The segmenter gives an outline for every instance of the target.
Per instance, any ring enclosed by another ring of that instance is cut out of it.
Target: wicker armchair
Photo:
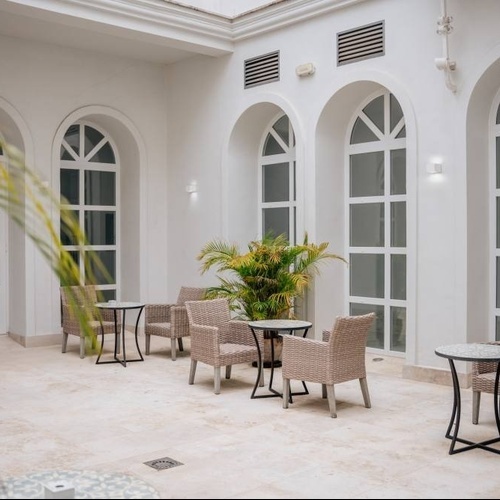
[[[258,360],[258,350],[247,321],[232,320],[228,300],[223,298],[203,301],[187,301],[186,305],[191,335],[191,364],[188,384],[193,385],[198,361],[214,367],[214,394],[220,394],[221,376],[220,368],[226,366],[226,379],[230,379],[232,364],[249,363]],[[263,336],[259,334],[258,339],[261,353],[263,348]],[[263,376],[260,381],[260,385],[263,386]]]
[[[328,331],[323,331],[323,341],[287,335],[283,336],[282,365],[283,387],[283,407],[288,408],[290,393],[290,379],[319,383],[322,384],[322,392],[323,398],[328,397],[331,418],[337,418],[334,385],[350,380],[359,379],[366,409],[371,407],[366,377],[365,354],[368,334],[375,317],[374,312],[366,315],[358,316],[337,317],[332,333]]]
[[[484,392],[492,394],[494,393],[494,388],[496,372],[498,363],[494,362],[480,362],[474,361],[472,364],[472,390],[473,394],[472,417],[472,424],[478,424],[479,416],[481,392]],[[490,342],[493,344],[500,344],[500,342]]]
[[[184,303],[189,300],[193,301],[202,300],[206,292],[206,288],[181,287],[176,304],[149,304],[145,306],[145,354],[150,355],[150,349],[151,335],[153,335],[170,338],[171,342],[171,357],[172,361],[176,360],[177,353],[176,348],[176,341],[178,344],[179,350],[183,352],[183,345],[182,338],[189,335],[189,327],[187,313]]]
[[[85,333],[81,328],[80,324],[71,307],[74,300],[76,307],[86,308],[90,311],[91,317],[95,318],[90,321],[90,325],[95,335],[92,339],[92,345],[95,346],[95,342],[98,335],[101,335],[101,319],[104,334],[115,334],[120,331],[121,325],[121,315],[117,316],[117,323],[115,331],[114,312],[105,310],[99,311],[93,306],[97,301],[97,293],[95,287],[91,285],[83,286],[66,286],[60,288],[61,298],[61,317],[63,338],[62,345],[62,353],[66,353],[69,334],[80,337],[80,358],[85,358]],[[118,353],[120,350],[120,338],[118,334],[117,343]]]

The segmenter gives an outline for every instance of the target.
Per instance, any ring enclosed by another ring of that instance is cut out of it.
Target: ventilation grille
[[[279,51],[275,51],[264,55],[245,60],[244,65],[244,88],[248,88],[272,82],[279,81]]]
[[[338,66],[370,58],[383,56],[385,52],[384,21],[374,23],[342,32],[337,34],[337,64]]]

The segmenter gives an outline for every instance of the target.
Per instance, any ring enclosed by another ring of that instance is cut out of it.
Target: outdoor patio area
[[[175,363],[170,360],[169,341],[152,337],[151,353],[143,362],[131,363],[125,368],[119,364],[95,365],[95,355],[80,359],[77,340],[70,339],[67,353],[62,355],[58,346],[25,349],[3,334],[0,338],[1,366],[0,409],[0,467],[2,479],[47,470],[74,470],[127,473],[141,479],[156,489],[161,498],[500,498],[500,455],[477,449],[451,456],[447,453],[451,442],[444,437],[452,406],[452,387],[401,379],[401,359],[370,355],[367,359],[368,379],[372,408],[365,409],[358,381],[336,385],[338,419],[330,419],[327,401],[320,398],[321,386],[309,384],[310,396],[295,396],[289,410],[284,410],[280,398],[250,399],[257,370],[249,365],[234,365],[231,380],[222,379],[220,396],[213,393],[213,369],[199,362],[194,386],[188,385],[189,362],[189,338]],[[474,439],[486,439],[495,435],[492,395],[483,395],[479,426],[471,425],[471,390],[463,391],[461,435]],[[157,471],[144,463],[167,457],[183,464]],[[281,387],[281,370],[277,368],[275,385]],[[130,341],[128,355],[133,357]]]

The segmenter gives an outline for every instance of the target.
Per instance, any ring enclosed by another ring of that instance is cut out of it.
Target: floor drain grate
[[[168,457],[164,457],[164,458],[157,459],[146,462],[143,463],[157,470],[161,470],[168,469],[181,465],[185,465],[184,464]]]

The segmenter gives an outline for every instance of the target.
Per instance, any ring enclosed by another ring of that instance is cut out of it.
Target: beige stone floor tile
[[[59,346],[24,349],[6,336],[0,336],[1,365],[0,370],[0,479],[45,470],[92,470],[121,472],[134,475],[154,487],[165,498],[500,498],[500,456],[479,449],[451,456],[448,452],[450,442],[444,436],[450,415],[453,395],[450,387],[402,379],[403,359],[367,354],[367,369],[372,408],[365,409],[358,381],[350,381],[336,387],[338,418],[330,419],[327,401],[321,398],[321,386],[308,383],[309,395],[296,396],[288,409],[283,409],[281,398],[250,399],[257,372],[251,365],[234,366],[231,380],[222,379],[220,396],[213,393],[213,369],[199,363],[194,386],[189,384],[189,339],[185,339],[185,351],[172,363],[168,339],[153,338],[151,352],[142,363],[95,365],[95,355],[80,359],[77,339],[71,339],[67,354],[62,354]],[[475,440],[489,438],[497,433],[490,395],[483,395],[479,426],[471,423],[471,389],[463,390],[461,435]],[[184,464],[174,468],[157,471],[143,463],[167,456]],[[276,369],[274,388],[281,389],[281,369]],[[258,394],[266,394],[270,370],[265,370],[266,388],[258,388]],[[301,383],[293,382],[294,390],[301,390]]]

